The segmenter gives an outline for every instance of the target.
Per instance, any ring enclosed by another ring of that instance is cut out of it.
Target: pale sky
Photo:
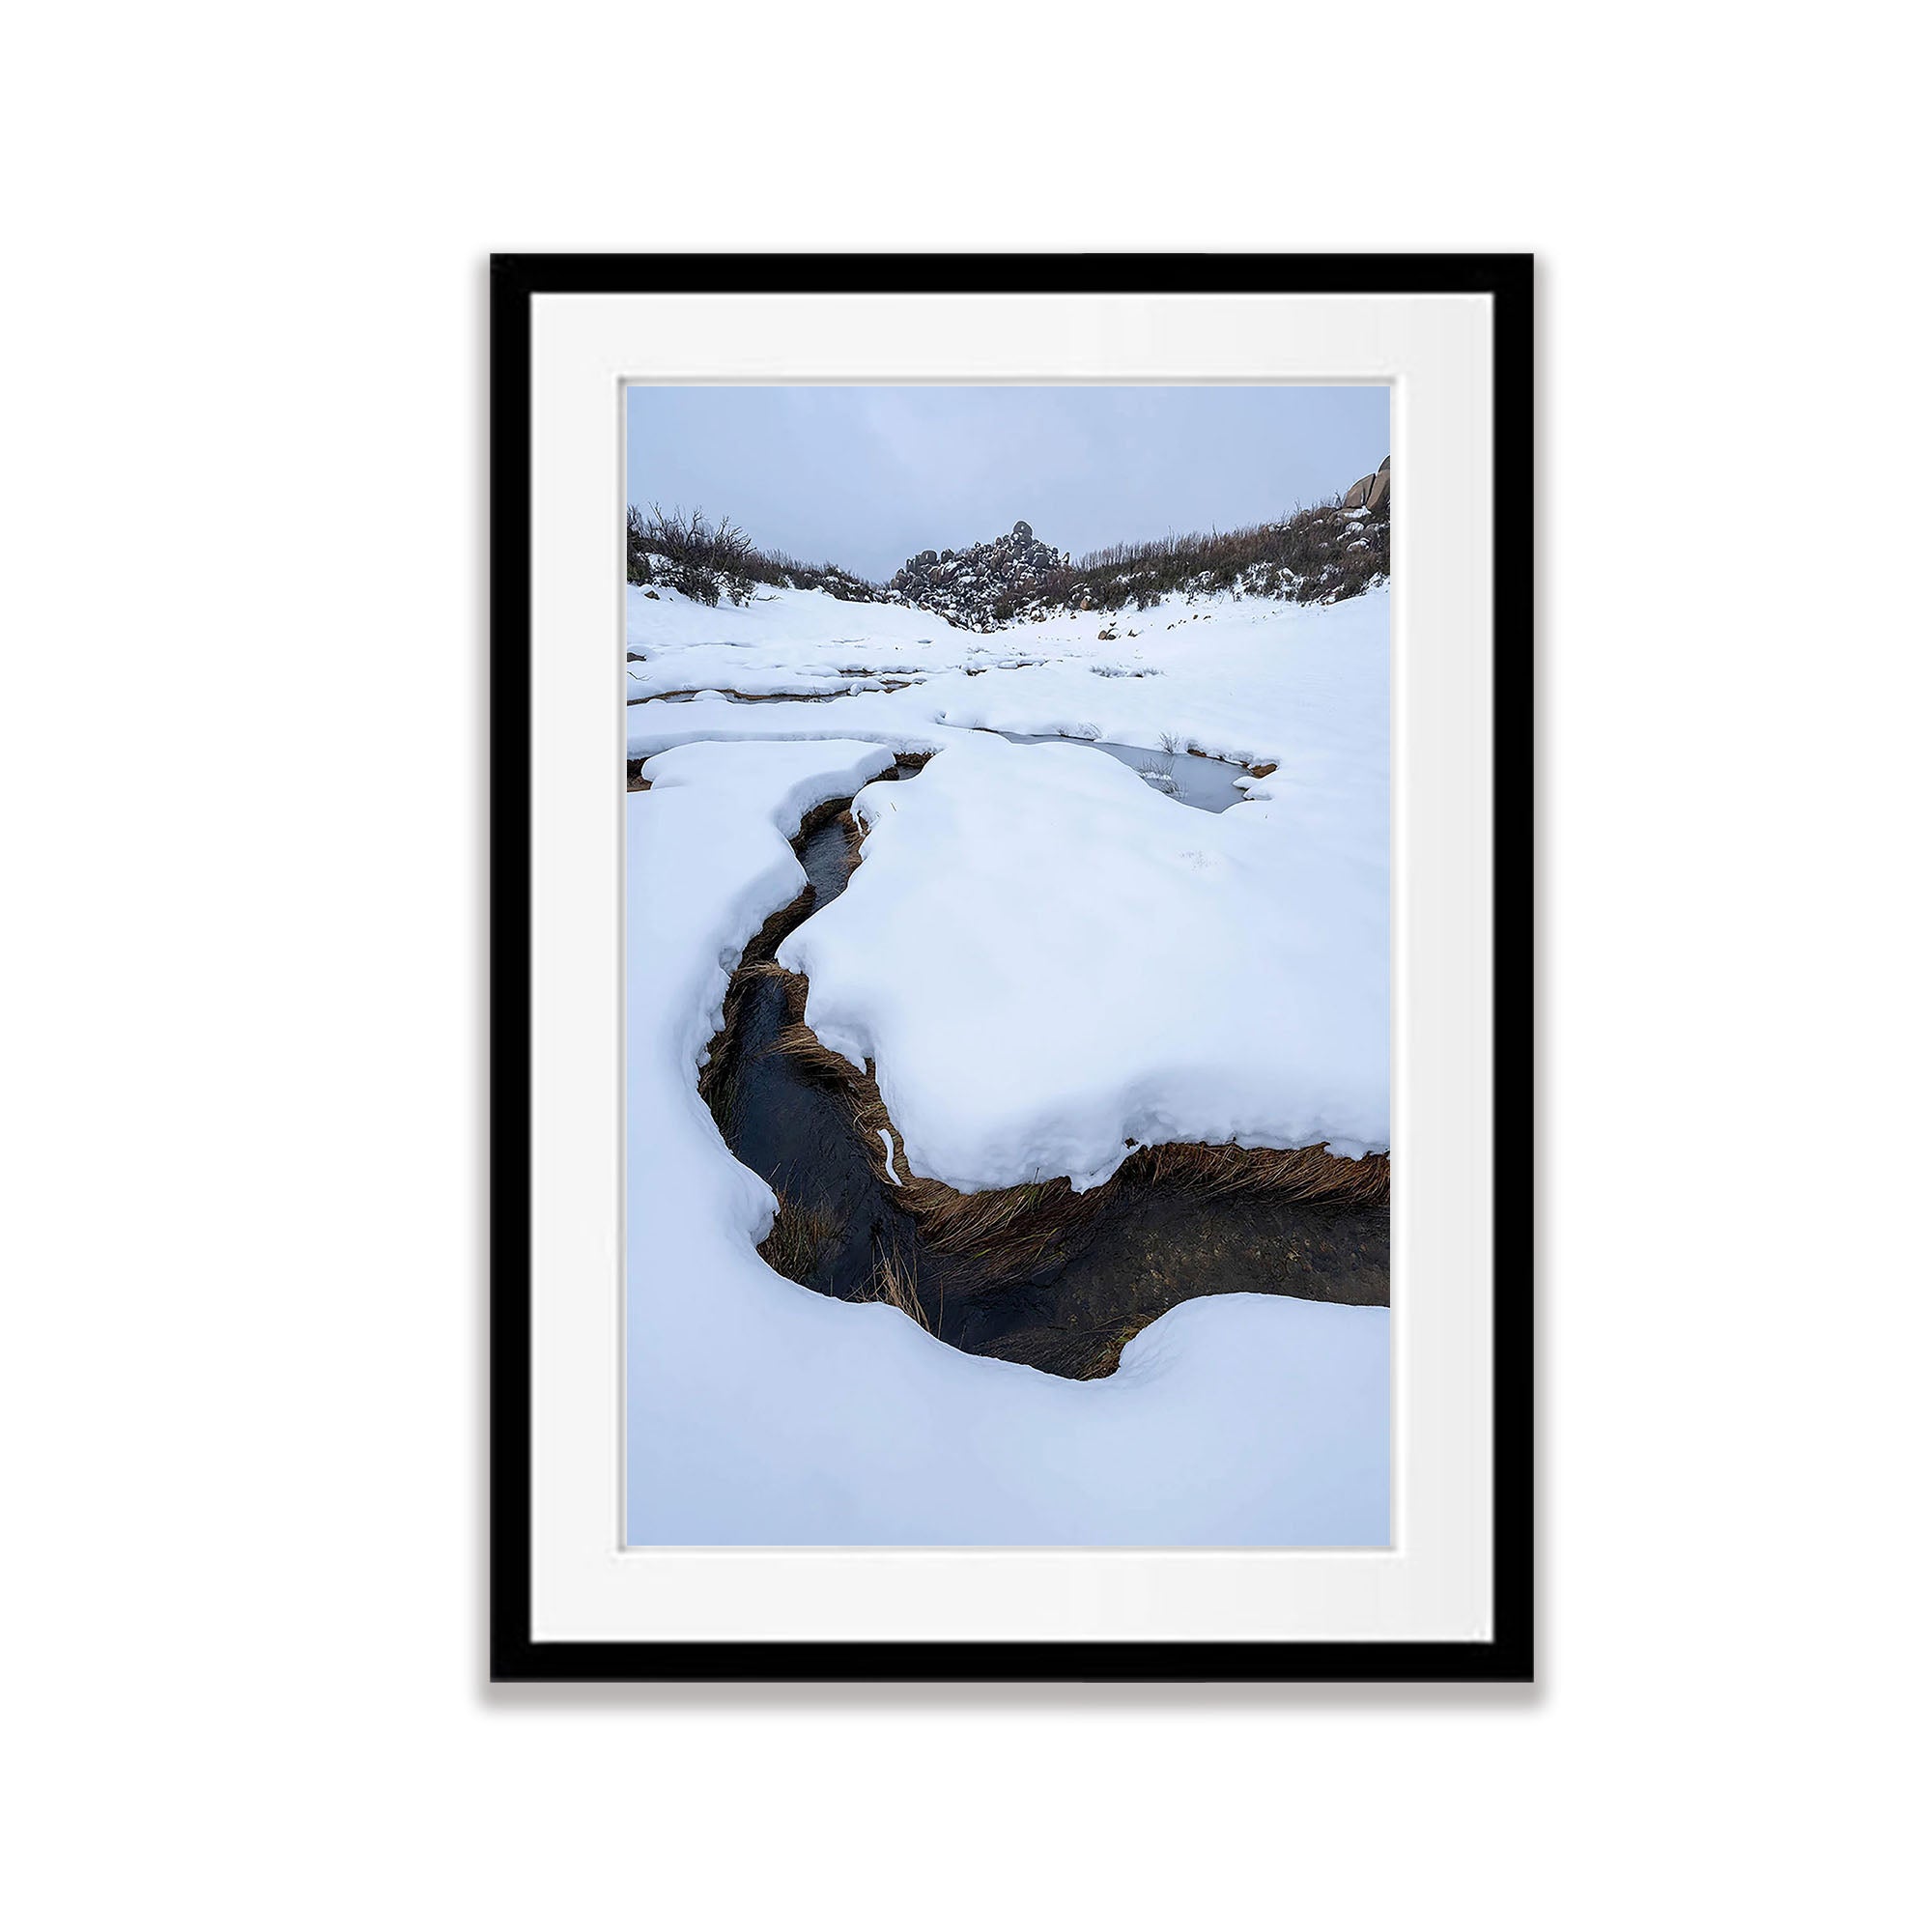
[[[1077,554],[1111,543],[1266,521],[1343,491],[1389,453],[1386,387],[672,387],[634,384],[627,391],[627,487],[630,502],[730,516],[756,544],[883,581],[921,549],[955,548],[995,537],[1025,518],[1040,540]]]

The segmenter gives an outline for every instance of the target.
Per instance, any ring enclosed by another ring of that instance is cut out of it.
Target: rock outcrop
[[[1359,479],[1345,496],[1342,507],[1346,510],[1364,509],[1372,512],[1380,508],[1387,495],[1390,481],[1390,458],[1385,456],[1377,472]]]
[[[963,627],[981,628],[996,622],[996,605],[1009,611],[1014,600],[1025,600],[1039,590],[1051,574],[1066,569],[1070,557],[1035,538],[1031,525],[1022,520],[1007,535],[959,550],[926,550],[912,557],[888,584],[889,600],[931,611]]]

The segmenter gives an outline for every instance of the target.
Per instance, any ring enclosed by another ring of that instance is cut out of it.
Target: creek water
[[[1050,734],[998,733],[1009,742],[1024,745],[1062,743],[1086,746],[1127,764],[1155,789],[1180,803],[1212,812],[1222,811],[1245,797],[1235,781],[1249,775],[1245,767],[1230,761],[1185,753],[1172,753],[1121,744]]]

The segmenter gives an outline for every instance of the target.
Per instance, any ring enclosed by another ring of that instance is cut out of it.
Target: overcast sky
[[[1075,554],[1120,541],[1265,521],[1342,491],[1389,454],[1385,387],[663,387],[637,384],[627,390],[628,495],[633,503],[728,515],[756,542],[813,563],[831,561],[882,581],[923,548],[954,548],[994,537],[1025,518],[1039,539]]]

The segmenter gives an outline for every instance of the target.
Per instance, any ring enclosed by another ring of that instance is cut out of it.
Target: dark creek
[[[771,963],[787,932],[844,890],[856,856],[856,829],[842,800],[814,812],[795,843],[810,885],[747,946],[700,1087],[731,1153],[774,1187],[782,1208],[760,1252],[777,1270],[815,1291],[846,1300],[889,1300],[950,1345],[1081,1379],[1112,1373],[1125,1342],[1160,1314],[1194,1295],[1262,1291],[1333,1302],[1387,1305],[1389,1242],[1385,1163],[1337,1184],[1366,1198],[1301,1199],[1272,1177],[1304,1161],[1319,1171],[1368,1168],[1320,1155],[1242,1155],[1237,1150],[1142,1150],[1106,1187],[1076,1198],[1063,1182],[931,1204],[950,1192],[925,1181],[895,1189],[880,1173],[882,1150],[856,1091],[876,1091],[832,1072],[825,1050],[798,1051],[803,982]],[[903,759],[893,776],[909,780],[924,760]]]

